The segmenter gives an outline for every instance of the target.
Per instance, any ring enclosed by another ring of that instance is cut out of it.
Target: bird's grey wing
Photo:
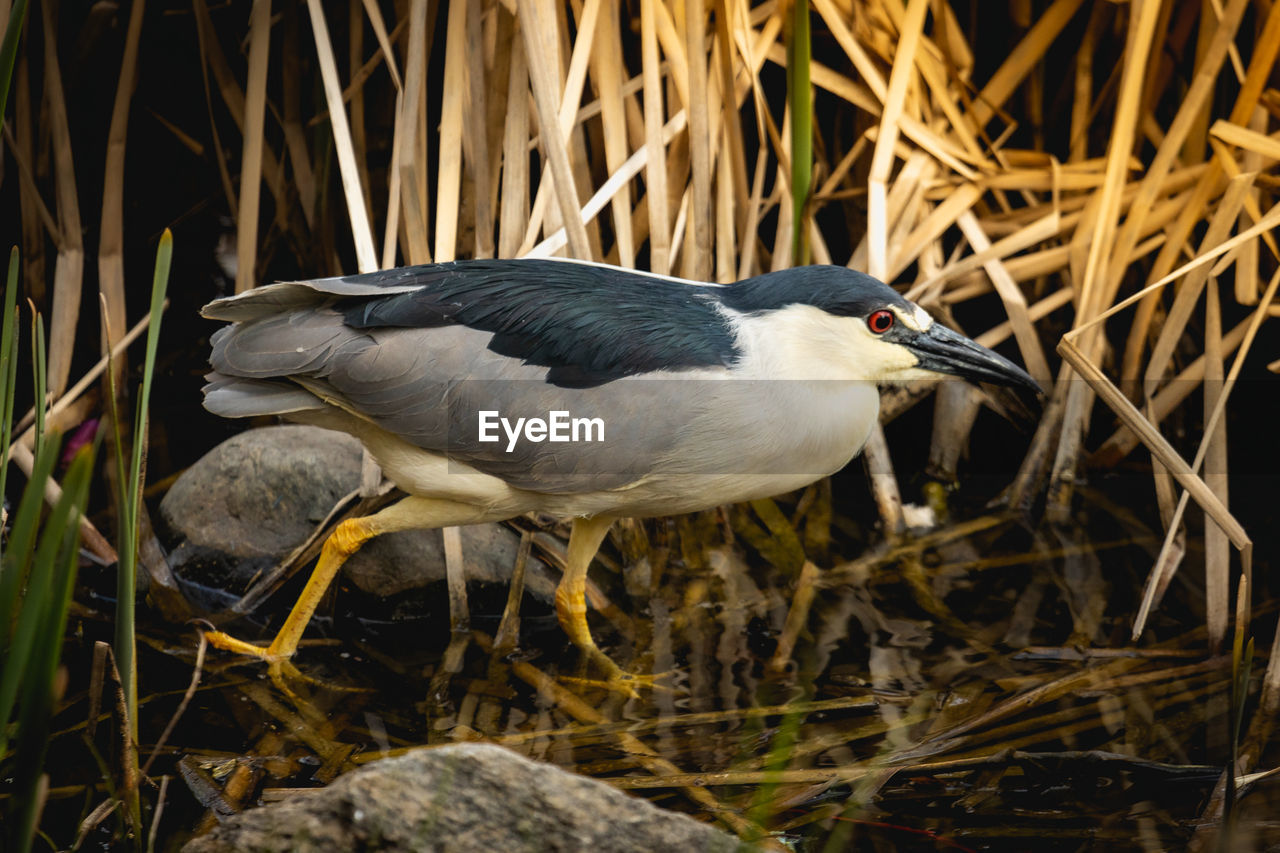
[[[676,446],[680,427],[694,417],[699,395],[665,384],[633,384],[656,373],[724,372],[738,355],[734,339],[712,288],[603,266],[552,261],[487,260],[423,265],[354,276],[278,284],[206,305],[206,316],[236,323],[214,336],[208,408],[231,416],[268,412],[295,413],[334,406],[373,422],[423,449],[448,455],[520,487],[560,491],[623,487],[646,474],[655,453]],[[529,431],[531,420],[551,420],[556,411],[604,432],[604,440],[558,442]],[[479,418],[487,410],[521,433],[500,429],[497,441],[482,441]]]
[[[678,443],[679,433],[703,405],[690,384],[687,393],[672,395],[672,381],[621,380],[589,388],[565,387],[547,382],[548,370],[492,351],[491,333],[457,324],[428,328],[352,328],[333,307],[276,316],[223,328],[213,337],[213,381],[207,407],[232,416],[253,406],[245,400],[271,400],[264,386],[273,378],[292,380],[275,394],[281,413],[301,410],[309,393],[317,408],[330,403],[372,422],[420,448],[446,455],[525,490],[565,493],[626,487],[645,475],[647,462]],[[592,423],[592,440],[567,441],[531,440],[524,428],[531,418],[549,419],[554,411]],[[498,440],[483,441],[481,412],[523,427],[516,441],[500,423],[486,433]],[[258,385],[228,381],[233,376]]]
[[[539,491],[569,493],[625,488],[653,475],[655,462],[681,443],[686,428],[698,420],[710,397],[698,391],[699,381],[636,378],[620,380],[591,388],[567,388],[536,379],[469,379],[452,385],[445,403],[450,433],[447,442],[449,457],[500,477],[516,487]]]
[[[489,333],[489,350],[544,368],[551,383],[586,387],[659,370],[725,367],[738,356],[733,333],[717,306],[720,294],[714,287],[596,264],[544,259],[487,259],[412,266],[355,275],[275,284],[210,303],[201,311],[207,318],[249,323],[287,313],[336,306],[349,326],[360,329],[427,328],[461,325]]]

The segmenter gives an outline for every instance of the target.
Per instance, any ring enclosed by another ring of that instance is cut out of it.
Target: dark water
[[[291,700],[265,679],[263,666],[210,650],[200,688],[150,775],[172,774],[160,836],[175,845],[202,817],[223,785],[244,792],[240,807],[288,796],[287,789],[324,784],[353,766],[419,746],[482,738],[613,783],[666,807],[713,819],[707,804],[800,850],[883,849],[1180,849],[1192,839],[1229,753],[1230,659],[1206,657],[1201,590],[1192,570],[1179,574],[1141,642],[1128,642],[1134,611],[1160,540],[1124,499],[1137,478],[1104,478],[1079,495],[1081,526],[1033,529],[1017,518],[967,512],[932,531],[886,544],[860,497],[843,498],[866,481],[855,472],[775,503],[800,547],[822,563],[800,576],[785,558],[788,535],[764,535],[768,506],[629,524],[592,570],[592,579],[615,606],[607,619],[592,611],[592,631],[603,648],[632,673],[661,673],[657,688],[632,698],[596,687],[544,601],[524,596],[518,650],[490,651],[508,596],[502,585],[471,586],[472,630],[457,672],[446,672],[441,659],[450,639],[443,584],[383,602],[341,585],[307,635],[331,640],[302,648]],[[190,677],[195,631],[152,623],[142,628],[143,755],[174,711]],[[62,780],[50,813],[77,812],[92,798],[74,787],[95,777],[76,732],[55,741],[56,766],[84,768]],[[1270,800],[1265,782],[1241,806],[1242,830],[1261,844],[1277,840],[1263,806]],[[534,553],[555,564],[565,531],[520,523],[534,535]],[[814,594],[798,635],[786,631],[798,585]],[[656,773],[634,752],[636,740],[681,770],[679,777]],[[279,619],[296,591],[287,586],[259,614]],[[105,616],[86,613],[82,635],[108,632]],[[59,720],[84,720],[84,697],[76,695]],[[1270,637],[1272,614],[1263,606],[1254,633]]]

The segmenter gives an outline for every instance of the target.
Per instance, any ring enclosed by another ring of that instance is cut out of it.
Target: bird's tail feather
[[[213,371],[204,378],[210,383],[203,387],[205,409],[220,416],[232,418],[268,415],[284,415],[304,411],[326,409],[326,405],[320,398],[303,388],[291,383],[233,377]]]
[[[200,311],[205,318],[233,322],[242,322],[273,316],[295,310],[318,307],[345,298],[385,296],[420,289],[421,283],[394,278],[391,274],[401,271],[393,270],[375,274],[282,282],[255,288],[240,294],[216,300],[204,306]]]

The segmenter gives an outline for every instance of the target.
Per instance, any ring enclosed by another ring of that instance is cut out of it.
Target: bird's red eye
[[[867,319],[867,323],[870,330],[876,334],[884,334],[893,326],[894,320],[894,316],[892,312],[888,310],[877,310],[869,315]]]

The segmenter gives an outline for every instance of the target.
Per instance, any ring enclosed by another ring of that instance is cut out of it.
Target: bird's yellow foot
[[[210,645],[223,650],[253,658],[268,664],[268,675],[275,688],[297,705],[303,701],[302,696],[290,686],[290,682],[300,683],[314,681],[302,675],[290,661],[295,649],[280,650],[279,639],[266,646],[257,645],[238,639],[220,631],[209,631],[204,634]]]
[[[254,644],[238,639],[220,631],[209,631],[204,634],[210,645],[223,650],[260,659],[265,661],[282,660],[287,659],[291,654],[282,655],[274,648],[275,644],[264,646]]]
[[[602,671],[605,677],[601,679],[584,678],[571,676],[561,676],[562,681],[582,686],[602,688],[625,695],[631,698],[640,698],[642,690],[673,692],[671,687],[658,683],[662,679],[666,678],[670,673],[645,674],[629,672],[618,665],[602,651],[593,646],[583,650],[591,661]]]

